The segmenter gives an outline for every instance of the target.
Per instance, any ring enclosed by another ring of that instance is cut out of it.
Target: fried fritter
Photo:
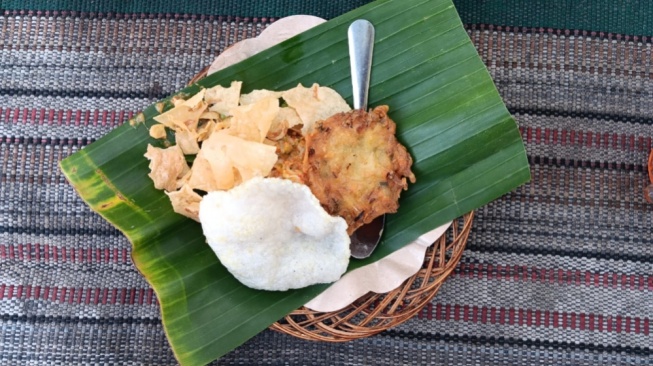
[[[387,116],[388,106],[379,106],[368,112],[356,110],[336,114],[326,120],[319,122],[313,132],[307,136],[303,165],[306,183],[329,214],[344,217],[348,224],[348,232],[350,236],[357,228],[383,214],[396,212],[401,191],[407,189],[407,179],[415,183],[415,177],[411,170],[412,158],[403,145],[398,142],[395,136],[396,124]]]

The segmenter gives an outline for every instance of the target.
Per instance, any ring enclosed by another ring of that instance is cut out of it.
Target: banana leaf
[[[259,88],[283,90],[301,83],[308,86],[315,82],[334,88],[351,103],[349,64],[346,34],[349,23],[358,18],[369,19],[377,28],[369,105],[390,105],[390,115],[397,123],[397,137],[412,153],[417,182],[401,195],[399,212],[388,217],[382,241],[373,256],[365,260],[352,260],[350,269],[373,262],[389,254],[439,225],[496,199],[529,179],[529,168],[520,134],[466,32],[450,0],[381,0],[347,13],[211,76],[179,92],[188,95],[217,84],[228,86],[232,80],[242,80],[244,93]],[[205,364],[227,353],[324,290],[327,285],[317,285],[302,289],[282,292],[259,291],[242,286],[221,264],[206,243],[199,224],[174,213],[164,192],[155,189],[148,176],[148,161],[143,157],[147,144],[161,144],[147,135],[153,117],[171,106],[169,98],[146,108],[143,113],[61,162],[61,168],[70,182],[90,207],[123,232],[133,245],[132,256],[136,267],[153,287],[159,300],[164,328],[175,355],[182,365]]]

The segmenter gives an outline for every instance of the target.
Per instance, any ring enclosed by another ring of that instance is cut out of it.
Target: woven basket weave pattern
[[[341,310],[327,313],[317,312],[303,307],[293,312],[280,321],[272,325],[272,329],[307,340],[337,342],[343,342],[371,336],[398,325],[408,320],[420,312],[425,305],[429,303],[459,262],[466,244],[473,221],[473,213],[469,213],[453,222],[450,228],[431,246],[427,249],[422,267],[418,272],[406,280],[397,288],[385,294],[368,293]]]

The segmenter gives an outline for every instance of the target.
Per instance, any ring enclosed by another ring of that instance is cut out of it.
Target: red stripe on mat
[[[653,145],[653,140],[651,136],[639,136],[614,133],[598,133],[590,131],[576,130],[561,130],[537,127],[520,127],[520,131],[526,144],[534,144],[592,148],[598,148],[625,151],[650,151]]]
[[[15,124],[21,123],[35,125],[60,126],[119,126],[139,112],[134,111],[98,110],[70,110],[50,109],[40,108],[36,109],[20,108],[4,108],[0,107],[0,119]]]
[[[594,287],[616,288],[640,291],[653,291],[653,276],[616,273],[596,273],[588,271],[520,266],[481,264],[471,263],[459,263],[452,275],[455,276],[479,279],[511,281],[524,281],[550,283]],[[58,247],[45,244],[34,243],[30,244],[0,245],[0,260],[12,260],[46,262],[95,263],[103,263],[126,264],[131,263],[129,248],[74,248]]]
[[[433,304],[429,303],[418,315],[419,318],[440,321],[459,321],[486,324],[515,325],[522,325],[616,333],[627,333],[649,335],[650,331],[650,319],[646,318],[623,316],[605,316],[601,314],[592,314],[524,309],[487,307],[472,306],[468,305]],[[149,289],[105,288],[81,288],[25,286],[0,284],[0,300],[18,299],[23,300],[48,300],[58,302],[74,304],[90,304],[153,305],[156,301],[153,291]]]
[[[539,327],[615,333],[622,333],[650,335],[650,318],[645,318],[622,316],[608,316],[600,314],[594,314],[526,309],[504,308],[465,305],[435,304],[430,303],[418,314],[418,318],[439,321],[460,321],[473,323],[507,325],[534,326]]]
[[[596,273],[588,271],[520,266],[500,265],[465,263],[460,263],[452,274],[454,276],[464,277],[477,279],[498,280],[523,281],[575,285],[580,286],[614,288],[642,291],[653,291],[653,276],[616,273],[609,272],[605,273]]]
[[[95,248],[91,249],[85,248],[70,248],[53,246],[46,244],[33,244],[0,245],[0,259],[5,260],[37,261],[50,262],[68,262],[79,263],[83,262],[102,263],[126,263],[130,262],[129,249],[123,248]]]
[[[0,284],[0,301],[13,299],[24,300],[41,300],[73,304],[96,305],[102,304],[119,305],[152,305],[158,302],[152,289],[138,288],[81,288],[37,286],[25,285],[14,285]]]

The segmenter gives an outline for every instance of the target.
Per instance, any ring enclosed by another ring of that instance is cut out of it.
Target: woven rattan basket
[[[281,320],[271,325],[272,329],[308,340],[335,342],[343,342],[370,336],[401,324],[416,315],[435,295],[459,262],[466,244],[473,220],[473,213],[469,213],[454,221],[449,229],[427,250],[422,267],[418,272],[406,280],[397,289],[385,294],[368,293],[341,310],[327,313],[316,312],[304,307],[294,311]]]
[[[319,312],[303,307],[294,311],[281,320],[269,327],[274,330],[307,340],[333,342],[345,342],[374,335],[403,323],[419,313],[432,299],[459,262],[467,241],[473,221],[473,211],[455,220],[450,227],[426,252],[422,267],[418,272],[406,280],[396,289],[384,294],[368,293],[341,310],[332,312]],[[194,83],[206,76],[208,67],[190,79],[189,84]]]

